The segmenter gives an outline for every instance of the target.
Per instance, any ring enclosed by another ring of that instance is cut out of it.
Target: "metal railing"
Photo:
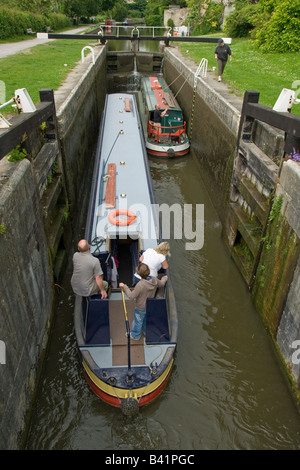
[[[184,135],[185,139],[187,135],[186,132],[186,122],[185,122],[179,126],[165,127],[167,126],[159,125],[150,121],[149,120],[148,127],[148,137],[154,136],[157,144],[159,141],[160,137],[167,137],[171,138],[174,137],[178,137],[179,140],[181,136],[183,133]]]

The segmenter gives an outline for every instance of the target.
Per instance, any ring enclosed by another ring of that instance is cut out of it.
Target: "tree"
[[[266,20],[262,29],[257,27],[255,31],[256,44],[265,52],[284,52],[289,51],[293,52],[300,51],[299,36],[300,38],[300,2],[290,2],[290,0],[263,0],[260,6]]]
[[[146,5],[145,12],[145,21],[146,25],[151,26],[162,26],[163,24],[163,15],[164,7],[163,0],[148,0],[147,7]]]
[[[4,6],[8,8],[14,8],[20,10],[38,13],[43,14],[54,12],[59,12],[59,2],[55,0],[1,0],[0,5]]]
[[[143,15],[146,8],[147,4],[147,0],[135,0],[134,6],[134,10],[135,9],[139,10]]]
[[[250,34],[260,49],[265,52],[284,52],[288,51],[295,52],[300,50],[299,38],[300,36],[300,4],[299,0],[294,2],[287,0],[260,0],[259,2],[248,0],[235,0],[235,10],[229,14],[226,20],[224,30],[229,36],[236,37],[242,37]]]
[[[113,8],[112,11],[112,16],[115,20],[119,22],[123,22],[128,15],[128,10],[127,5],[123,4],[125,3],[117,2]]]
[[[102,11],[108,11],[112,10],[116,2],[116,0],[100,0],[99,3],[100,4],[99,13],[102,9]]]

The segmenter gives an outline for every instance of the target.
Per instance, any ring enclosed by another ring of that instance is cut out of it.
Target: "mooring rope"
[[[176,100],[176,98],[178,94],[181,90],[185,84],[188,78],[187,76],[183,83],[181,87],[179,89],[174,97]]]

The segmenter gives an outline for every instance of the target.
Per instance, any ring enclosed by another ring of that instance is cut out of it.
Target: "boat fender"
[[[168,157],[171,158],[175,157],[175,152],[173,148],[169,148],[167,151]]]
[[[139,409],[138,402],[135,398],[131,397],[127,397],[129,398],[123,398],[121,399],[121,403],[120,405],[122,413],[127,416],[132,416],[138,413]]]
[[[115,225],[122,225],[122,226],[131,224],[136,218],[136,214],[133,212],[129,210],[114,210],[109,213],[108,218],[109,222]],[[116,218],[120,215],[125,215],[129,218],[125,219],[118,219]]]

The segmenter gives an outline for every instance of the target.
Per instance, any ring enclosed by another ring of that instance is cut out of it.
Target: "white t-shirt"
[[[150,276],[156,277],[158,276],[158,272],[161,268],[162,263],[164,262],[166,258],[165,255],[160,254],[155,251],[154,249],[150,248],[149,248],[141,255],[143,256],[143,260],[142,262],[148,266],[150,270]]]

